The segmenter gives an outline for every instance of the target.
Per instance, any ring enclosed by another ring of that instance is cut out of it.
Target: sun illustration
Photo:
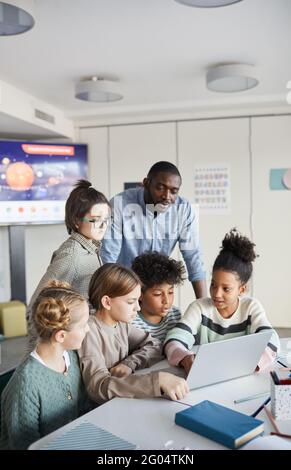
[[[8,166],[6,173],[6,181],[9,186],[14,190],[19,191],[27,190],[31,187],[34,180],[34,173],[30,165],[23,162],[18,162],[12,164]]]

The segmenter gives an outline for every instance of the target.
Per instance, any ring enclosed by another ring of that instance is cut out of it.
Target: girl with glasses
[[[111,214],[110,204],[105,196],[94,188],[89,181],[83,180],[79,180],[70,194],[67,200],[65,210],[65,221],[69,237],[53,254],[49,265],[46,272],[40,281],[32,297],[27,309],[28,335],[28,352],[34,349],[36,341],[36,332],[32,320],[32,306],[43,287],[51,279],[55,279],[67,282],[87,300],[88,298],[88,288],[90,280],[94,272],[101,266],[102,262],[99,254],[102,240],[109,222]]]

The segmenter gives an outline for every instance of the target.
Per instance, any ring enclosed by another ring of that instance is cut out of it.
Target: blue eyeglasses
[[[112,222],[112,217],[110,216],[103,219],[91,219],[84,217],[81,220],[81,221],[91,223],[94,225],[94,228],[99,228],[103,226],[103,225],[107,225],[107,226],[111,224]]]

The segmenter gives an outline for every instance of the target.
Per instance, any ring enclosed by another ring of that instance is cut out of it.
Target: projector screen
[[[75,145],[67,144],[49,144],[28,142],[0,141],[0,225],[10,225],[60,223],[64,222],[65,208],[65,202],[75,183],[78,179],[87,178],[87,146],[82,144]]]

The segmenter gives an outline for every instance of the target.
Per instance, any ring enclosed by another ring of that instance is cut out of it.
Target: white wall
[[[100,184],[99,188],[111,196],[122,190],[124,182],[142,180],[150,166],[158,160],[167,160],[177,164],[182,174],[183,182],[181,193],[193,203],[194,191],[194,168],[200,165],[207,166],[220,163],[229,165],[231,184],[231,213],[226,215],[200,213],[200,231],[208,282],[210,277],[212,263],[218,252],[223,237],[230,228],[236,227],[246,235],[252,237],[261,256],[255,263],[253,294],[258,297],[265,306],[270,319],[275,326],[291,327],[290,307],[291,303],[291,292],[288,288],[288,271],[291,258],[288,251],[291,227],[290,212],[290,191],[275,194],[269,191],[268,180],[268,168],[291,167],[291,147],[291,116],[283,117],[272,117],[210,119],[206,120],[112,126],[80,129],[80,140],[89,144],[90,167]],[[178,293],[176,302],[184,309],[193,298],[192,287],[187,282]],[[279,255],[274,248],[274,241],[281,230],[285,234],[277,240],[279,246],[285,245],[284,255]],[[103,176],[102,180],[97,176],[98,168],[102,168]],[[107,164],[101,158],[106,154]],[[272,271],[275,265],[277,274]]]
[[[32,225],[25,227],[25,243],[26,265],[26,283],[27,301],[29,301],[40,279],[46,270],[51,258],[53,251],[57,249],[58,247],[68,236],[66,228],[64,224],[52,225],[42,225],[40,226]]]
[[[26,285],[27,301],[29,301],[40,279],[44,273],[50,261],[52,254],[68,236],[66,228],[64,224],[50,225],[26,225],[25,230],[26,277]],[[99,188],[103,193],[108,194],[107,145],[107,129],[104,128],[90,130],[87,134],[84,130],[84,141],[89,142],[90,152],[90,158],[88,171],[92,184]],[[10,300],[10,279],[8,227],[0,227],[0,302]],[[96,148],[93,147],[96,142]]]
[[[250,200],[249,157],[248,146],[248,119],[227,119],[187,122],[183,122],[178,124],[178,155],[179,167],[183,180],[181,193],[187,197],[190,201],[194,201],[194,169],[199,166],[210,167],[214,165],[225,164],[230,165],[231,195],[230,201],[231,207],[230,214],[224,215],[211,214],[200,211],[199,217],[200,225],[200,235],[203,253],[203,257],[207,274],[207,282],[209,286],[212,266],[224,236],[232,227],[236,227],[248,236],[250,235],[249,224]],[[187,283],[183,288],[183,292],[181,296],[181,306],[184,311],[193,296],[191,284]]]
[[[269,191],[269,173],[271,168],[291,168],[291,116],[278,116],[265,118],[252,118],[252,125],[253,181],[254,208],[253,213],[254,238],[260,258],[256,262],[256,269],[254,279],[254,287],[256,296],[264,302],[268,309],[268,314],[274,324],[284,327],[291,327],[291,291],[290,287],[291,279],[290,273],[291,259],[291,191]]]
[[[159,123],[157,124],[151,124],[110,127],[109,153],[110,163],[110,192],[111,196],[123,190],[123,182],[141,182],[146,175],[149,168],[158,160],[165,160],[176,163],[176,144],[175,123]]]
[[[0,227],[0,302],[8,300],[10,297],[10,272],[9,255],[8,232],[8,227]]]
[[[79,141],[88,144],[89,158],[88,173],[91,183],[108,197],[109,191],[109,135],[108,137],[109,130],[105,127],[100,128],[90,128],[82,130]]]
[[[291,191],[269,191],[269,169],[274,168],[291,168],[291,116],[274,116],[270,117],[215,119],[202,120],[83,128],[79,129],[79,141],[89,144],[89,178],[96,187],[110,197],[123,189],[123,183],[127,181],[141,181],[152,164],[159,160],[168,160],[178,165],[183,179],[181,194],[193,201],[194,192],[193,181],[195,167],[199,165],[207,166],[216,163],[227,163],[230,167],[231,189],[231,212],[227,215],[220,215],[200,213],[200,230],[208,281],[210,275],[211,267],[225,233],[231,228],[235,226],[248,236],[253,236],[260,258],[255,262],[254,283],[254,295],[258,297],[265,306],[270,319],[275,326],[291,327],[291,291],[289,287],[289,267],[291,263],[290,247],[291,233]],[[48,264],[52,253],[68,235],[63,225],[26,226],[26,255],[27,297],[29,298]],[[9,265],[7,228],[0,228],[0,290],[1,300],[8,300],[10,295],[9,280]],[[193,298],[191,285],[187,282],[178,293],[176,301],[184,309]]]
[[[27,300],[29,300],[42,275],[43,275],[48,265],[53,252],[67,237],[66,229],[64,224],[56,225],[29,225],[25,227],[25,244],[26,266],[26,286]],[[0,302],[10,300],[10,276],[9,253],[8,227],[0,227],[0,234]]]

